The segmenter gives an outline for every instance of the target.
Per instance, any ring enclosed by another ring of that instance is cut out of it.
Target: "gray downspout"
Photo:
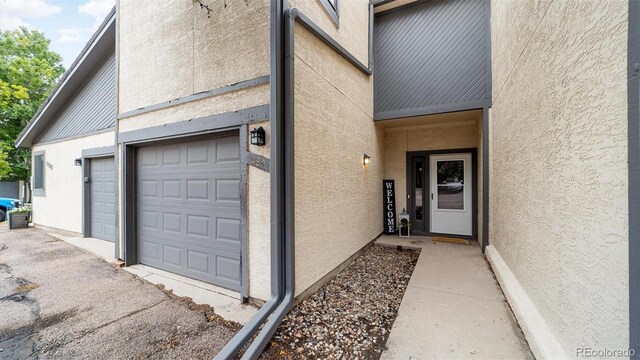
[[[284,176],[282,158],[283,151],[282,114],[283,89],[282,84],[282,28],[283,0],[271,0],[270,13],[270,88],[271,95],[270,118],[271,157],[270,166],[270,179],[271,191],[270,200],[271,222],[271,291],[270,298],[260,309],[223,348],[214,359],[231,359],[235,357],[282,301],[284,293],[283,268],[284,259],[282,239],[284,194],[283,193],[283,184]]]
[[[271,234],[271,270],[272,274],[271,297],[259,311],[224,347],[214,359],[230,359],[236,356],[242,348],[252,337],[267,318],[267,322],[244,353],[241,359],[257,359],[268,343],[292,305],[295,294],[294,246],[295,234],[295,214],[294,109],[295,105],[294,92],[295,68],[294,62],[295,22],[299,23],[361,71],[368,75],[372,74],[372,55],[373,3],[369,4],[370,23],[369,28],[369,66],[364,65],[319,27],[297,9],[288,9],[288,0],[272,0],[271,5],[271,170],[271,209],[272,213]]]

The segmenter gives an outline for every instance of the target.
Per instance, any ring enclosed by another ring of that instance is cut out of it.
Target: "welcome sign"
[[[384,231],[386,235],[392,235],[397,233],[396,218],[395,197],[395,193],[394,180],[383,180],[384,223]]]

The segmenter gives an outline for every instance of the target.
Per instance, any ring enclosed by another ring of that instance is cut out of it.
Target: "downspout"
[[[271,191],[270,200],[271,222],[271,292],[270,297],[260,309],[223,348],[214,359],[232,359],[239,353],[242,348],[254,335],[265,321],[277,308],[281,304],[284,297],[284,277],[285,265],[283,229],[284,225],[284,161],[284,157],[283,108],[283,84],[282,80],[283,66],[283,41],[282,37],[283,31],[282,15],[286,0],[271,0],[270,11],[270,103],[270,128],[271,146],[270,177]],[[245,351],[245,357],[250,356],[251,352]]]
[[[255,334],[268,317],[268,320],[244,353],[241,359],[257,359],[263,351],[292,305],[295,294],[295,241],[295,188],[294,135],[295,103],[294,92],[295,66],[294,62],[295,22],[299,23],[366,75],[372,75],[373,10],[374,2],[369,3],[369,66],[366,66],[296,8],[288,9],[288,0],[271,0],[271,120],[271,220],[271,296],[254,317],[228,342],[215,359],[233,359]]]

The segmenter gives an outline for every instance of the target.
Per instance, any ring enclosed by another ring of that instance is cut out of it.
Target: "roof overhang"
[[[15,142],[15,147],[30,148],[41,133],[48,128],[48,126],[72,96],[76,93],[87,77],[104,59],[107,55],[115,51],[115,24],[116,16],[114,7],[93,35],[75,60],[59,81],[57,85],[29,122],[18,136]]]

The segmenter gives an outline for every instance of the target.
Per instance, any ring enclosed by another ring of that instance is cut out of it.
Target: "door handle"
[[[432,192],[431,194],[431,200],[433,200],[434,199],[433,194]]]

